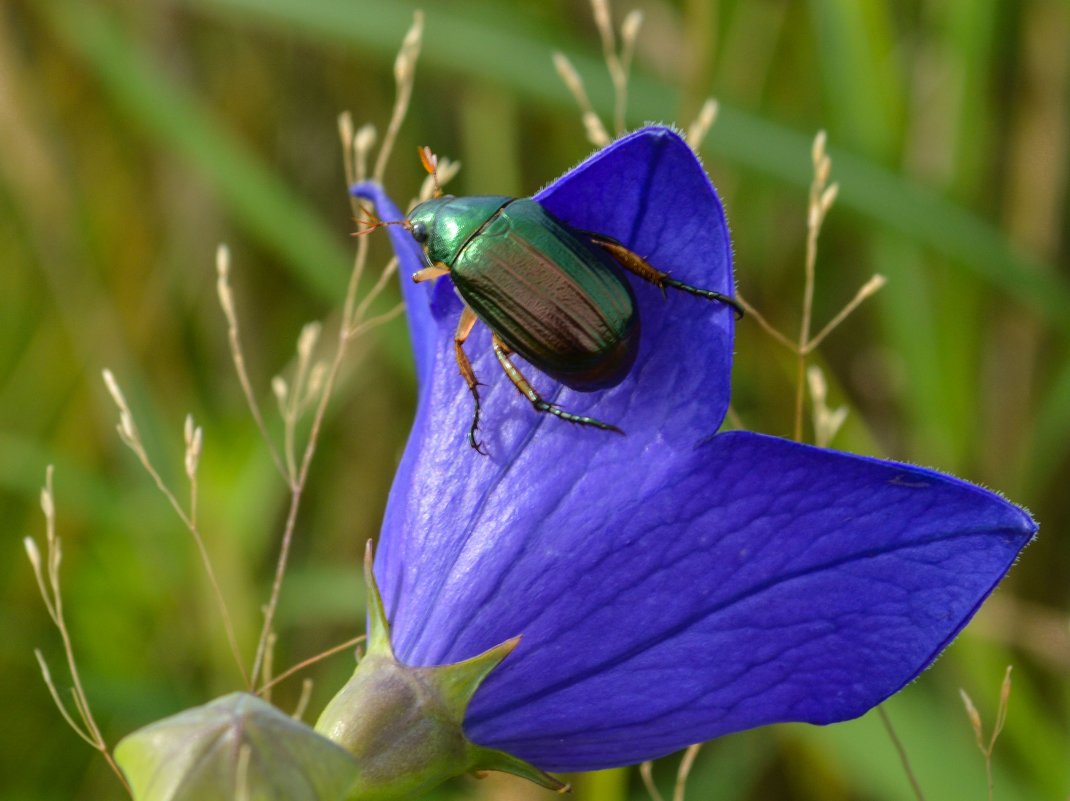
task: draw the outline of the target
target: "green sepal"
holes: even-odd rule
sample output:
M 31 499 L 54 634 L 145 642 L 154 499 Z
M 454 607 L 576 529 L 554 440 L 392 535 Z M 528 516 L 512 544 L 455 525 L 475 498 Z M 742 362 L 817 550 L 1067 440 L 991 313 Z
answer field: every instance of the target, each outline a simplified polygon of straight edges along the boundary
M 118 745 L 114 754 L 129 782 L 136 801 L 347 801 L 360 778 L 357 761 L 346 751 L 251 693 L 235 693 L 153 723 L 127 736 Z
M 374 576 L 373 565 L 373 540 L 368 540 L 366 545 L 363 569 L 367 597 L 366 601 L 368 617 L 366 637 L 366 650 L 369 655 L 378 654 L 394 658 L 390 635 L 390 629 L 380 591 Z
M 464 734 L 463 721 L 469 703 L 483 681 L 521 642 L 517 636 L 463 662 L 433 667 L 410 667 L 396 659 L 390 640 L 390 627 L 372 569 L 372 554 L 370 543 L 365 555 L 364 572 L 368 597 L 367 654 L 361 659 L 349 681 L 329 703 L 316 723 L 315 730 L 353 754 L 360 766 L 360 783 L 351 801 L 390 801 L 414 796 L 454 776 L 492 770 L 512 773 L 559 792 L 568 791 L 568 786 L 517 757 L 472 743 Z
M 430 685 L 435 687 L 451 719 L 458 722 L 462 721 L 470 701 L 483 681 L 515 648 L 522 638 L 518 636 L 497 645 L 476 656 L 462 662 L 427 668 L 413 668 L 412 670 Z
M 469 772 L 477 775 L 485 771 L 498 771 L 515 775 L 558 793 L 563 794 L 571 792 L 571 786 L 561 781 L 531 764 L 506 752 L 469 743 L 470 761 Z

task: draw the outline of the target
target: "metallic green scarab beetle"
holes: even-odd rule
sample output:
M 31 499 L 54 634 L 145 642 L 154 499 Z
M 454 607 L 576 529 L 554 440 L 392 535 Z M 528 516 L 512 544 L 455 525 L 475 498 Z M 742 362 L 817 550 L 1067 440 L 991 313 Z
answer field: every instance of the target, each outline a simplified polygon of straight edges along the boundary
M 514 353 L 562 384 L 578 391 L 605 390 L 621 382 L 635 362 L 640 330 L 639 308 L 622 268 L 663 289 L 669 287 L 732 306 L 741 315 L 741 307 L 728 295 L 676 281 L 615 240 L 599 233 L 576 229 L 554 217 L 534 199 L 502 196 L 437 196 L 416 206 L 402 223 L 421 247 L 427 266 L 412 276 L 418 282 L 449 275 L 465 305 L 454 336 L 455 353 L 459 368 L 476 404 L 467 440 L 478 451 L 483 452 L 476 436 L 481 412 L 478 381 L 463 346 L 478 319 L 491 329 L 494 353 L 511 382 L 537 409 L 567 421 L 623 434 L 616 426 L 588 417 L 576 415 L 544 400 L 509 357 Z M 435 158 L 425 147 L 420 154 L 426 168 L 434 175 Z

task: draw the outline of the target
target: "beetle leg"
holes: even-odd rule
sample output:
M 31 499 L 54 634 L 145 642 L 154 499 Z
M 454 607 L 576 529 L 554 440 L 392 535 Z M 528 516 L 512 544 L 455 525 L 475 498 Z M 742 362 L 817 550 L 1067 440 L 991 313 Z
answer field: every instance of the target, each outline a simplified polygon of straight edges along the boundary
M 696 287 L 670 278 L 668 274 L 655 268 L 640 256 L 612 238 L 597 234 L 586 232 L 592 242 L 606 250 L 619 264 L 630 272 L 664 290 L 668 286 L 704 298 L 721 302 L 732 307 L 738 320 L 744 316 L 743 308 L 734 298 L 713 290 Z
M 480 416 L 481 405 L 478 390 L 479 385 L 472 367 L 463 347 L 464 343 L 470 334 L 478 318 L 474 312 L 469 306 L 465 305 L 462 311 L 454 337 L 455 356 L 460 372 L 466 383 L 473 397 L 475 404 L 474 416 L 467 437 L 470 445 L 479 453 L 487 455 L 476 437 Z
M 522 374 L 509 357 L 511 349 L 494 333 L 492 339 L 495 354 L 501 366 L 518 391 L 530 401 L 537 412 L 546 412 L 568 422 L 595 427 L 600 429 L 624 434 L 619 428 L 613 425 L 605 423 L 593 418 L 571 414 L 560 407 L 544 400 Z
M 421 269 L 411 275 L 414 283 L 418 283 L 438 278 L 449 273 L 449 269 L 442 265 L 433 265 Z

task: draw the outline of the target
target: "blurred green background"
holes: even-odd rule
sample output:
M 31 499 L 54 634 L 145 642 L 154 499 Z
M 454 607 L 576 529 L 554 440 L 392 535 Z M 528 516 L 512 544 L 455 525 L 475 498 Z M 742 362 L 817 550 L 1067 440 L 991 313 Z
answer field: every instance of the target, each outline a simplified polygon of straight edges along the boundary
M 9 0 L 0 9 L 0 503 L 7 535 L 0 541 L 0 710 L 0 799 L 119 799 L 122 792 L 102 761 L 68 730 L 51 704 L 31 654 L 40 646 L 64 687 L 60 641 L 45 614 L 19 541 L 44 530 L 36 500 L 47 464 L 54 464 L 68 618 L 88 693 L 108 739 L 239 686 L 191 539 L 114 432 L 116 414 L 98 375 L 110 367 L 126 390 L 149 448 L 168 480 L 182 487 L 182 421 L 189 411 L 205 429 L 201 520 L 246 653 L 252 655 L 288 498 L 255 431 L 233 374 L 215 293 L 214 250 L 229 242 L 250 370 L 270 410 L 269 378 L 287 368 L 301 324 L 336 317 L 354 247 L 335 122 L 342 109 L 384 130 L 393 96 L 392 60 L 417 5 L 407 0 Z M 832 382 L 832 401 L 852 408 L 836 447 L 934 466 L 1002 491 L 1035 513 L 1042 534 L 976 620 L 932 670 L 887 705 L 928 799 L 984 798 L 984 768 L 957 693 L 966 687 L 990 725 L 1004 666 L 1015 665 L 1009 720 L 994 757 L 997 799 L 1067 799 L 1070 790 L 1070 299 L 1068 177 L 1070 134 L 1070 3 L 1060 0 L 810 0 L 621 0 L 614 11 L 644 10 L 628 119 L 690 122 L 707 94 L 723 103 L 703 156 L 730 212 L 741 292 L 768 318 L 790 333 L 799 325 L 810 138 L 825 127 L 841 196 L 822 231 L 814 324 L 828 320 L 875 271 L 889 283 L 830 338 L 817 358 Z M 464 163 L 455 192 L 529 194 L 589 152 L 573 102 L 552 69 L 551 51 L 569 53 L 604 115 L 612 96 L 589 6 L 582 0 L 425 0 L 426 31 L 413 102 L 386 180 L 399 201 L 415 195 L 422 174 L 414 149 L 423 143 Z M 362 340 L 350 359 L 311 478 L 278 621 L 280 669 L 353 635 L 364 619 L 357 565 L 364 540 L 375 534 L 415 401 L 404 327 L 400 320 Z M 913 797 L 890 740 L 874 714 L 830 729 L 785 725 L 724 738 L 705 748 L 690 781 L 688 799 L 907 799 Z M 748 428 L 790 435 L 794 364 L 790 355 L 746 319 L 739 329 L 734 407 Z M 575 797 L 597 801 L 647 797 L 634 770 L 581 779 Z M 496 779 L 444 787 L 438 798 L 544 798 L 517 782 Z M 314 668 L 316 712 L 351 669 L 348 656 Z M 296 701 L 300 682 L 290 681 L 274 697 L 286 709 Z M 655 772 L 667 792 L 676 766 L 671 758 Z M 373 266 L 386 261 L 385 237 L 375 237 Z

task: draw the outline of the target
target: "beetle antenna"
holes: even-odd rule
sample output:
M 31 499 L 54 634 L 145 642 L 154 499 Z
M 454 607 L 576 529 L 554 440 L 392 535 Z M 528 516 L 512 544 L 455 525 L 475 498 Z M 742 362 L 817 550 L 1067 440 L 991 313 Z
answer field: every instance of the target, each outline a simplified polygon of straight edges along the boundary
M 358 230 L 351 235 L 356 236 L 365 236 L 376 230 L 383 227 L 395 225 L 402 225 L 408 227 L 408 220 L 388 221 L 380 220 L 374 213 L 366 209 L 361 209 L 362 216 L 354 218 L 358 226 Z
M 424 168 L 432 177 L 434 188 L 434 197 L 438 198 L 442 196 L 442 190 L 438 180 L 437 171 L 437 157 L 428 146 L 420 146 L 418 150 L 421 162 Z

